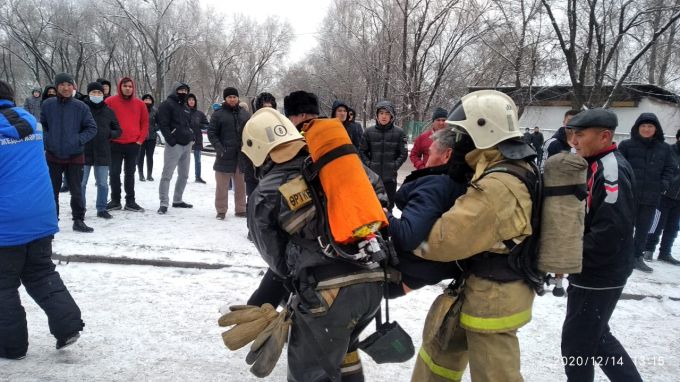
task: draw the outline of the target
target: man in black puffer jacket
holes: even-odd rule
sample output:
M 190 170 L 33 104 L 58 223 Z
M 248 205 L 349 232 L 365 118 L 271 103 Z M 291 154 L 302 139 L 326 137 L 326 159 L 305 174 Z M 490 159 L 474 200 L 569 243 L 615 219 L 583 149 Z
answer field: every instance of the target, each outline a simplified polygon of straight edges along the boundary
M 635 173 L 636 185 L 634 192 L 638 207 L 635 222 L 635 234 L 634 243 L 635 269 L 648 273 L 654 271 L 643 262 L 643 254 L 648 234 L 652 225 L 655 213 L 660 201 L 662 191 L 667 190 L 672 181 L 676 171 L 675 161 L 672 155 L 670 146 L 664 142 L 663 131 L 656 115 L 652 113 L 641 113 L 631 130 L 631 138 L 620 143 L 619 150 L 631 165 Z
M 674 265 L 680 265 L 680 261 L 672 257 L 671 252 L 678 231 L 680 220 L 680 170 L 680 165 L 676 169 L 676 174 L 669 186 L 662 193 L 659 209 L 659 213 L 656 214 L 653 226 L 654 232 L 648 237 L 646 246 L 645 257 L 652 258 L 662 232 L 663 231 L 658 259 Z M 676 143 L 671 146 L 671 152 L 677 164 L 680 164 L 680 129 L 676 134 Z
M 213 169 L 215 170 L 216 186 L 215 206 L 218 220 L 224 220 L 228 209 L 228 193 L 230 179 L 234 186 L 235 213 L 236 217 L 246 217 L 246 195 L 244 175 L 240 167 L 241 138 L 243 129 L 250 116 L 246 110 L 239 106 L 239 97 L 238 90 L 232 87 L 226 87 L 223 92 L 224 102 L 221 108 L 212 113 L 208 130 L 208 138 L 215 149 L 216 157 Z
M 169 185 L 176 167 L 179 171 L 175 187 L 172 206 L 178 208 L 192 208 L 192 205 L 183 201 L 182 197 L 187 182 L 190 164 L 191 150 L 194 134 L 190 125 L 190 111 L 186 104 L 187 97 L 190 90 L 188 84 L 176 82 L 171 92 L 165 101 L 161 103 L 156 115 L 157 124 L 166 141 L 166 146 L 164 150 L 164 164 L 159 189 L 160 206 L 158 210 L 158 214 L 166 214 L 169 206 Z
M 362 138 L 359 152 L 362 160 L 367 166 L 381 177 L 390 202 L 389 210 L 393 207 L 397 184 L 397 171 L 408 157 L 408 153 L 406 135 L 402 129 L 394 125 L 395 111 L 393 104 L 386 100 L 376 103 L 376 124 L 365 130 Z

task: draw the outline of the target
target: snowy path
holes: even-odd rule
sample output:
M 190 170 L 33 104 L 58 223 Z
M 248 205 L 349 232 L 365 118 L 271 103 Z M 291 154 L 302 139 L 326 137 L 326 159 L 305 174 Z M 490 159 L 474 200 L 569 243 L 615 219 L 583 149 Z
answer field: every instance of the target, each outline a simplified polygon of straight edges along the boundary
M 55 251 L 63 255 L 78 254 L 230 264 L 228 269 L 204 270 L 127 265 L 72 263 L 57 268 L 81 308 L 86 326 L 81 338 L 75 345 L 62 351 L 54 350 L 55 340 L 49 333 L 45 316 L 33 301 L 21 290 L 29 324 L 30 348 L 26 359 L 19 361 L 0 361 L 0 381 L 255 381 L 244 361 L 246 351 L 230 352 L 222 345 L 217 319 L 219 306 L 225 303 L 243 303 L 257 284 L 265 265 L 246 236 L 245 220 L 234 217 L 232 208 L 224 221 L 214 220 L 212 158 L 204 157 L 203 166 L 208 186 L 189 182 L 184 199 L 196 206 L 191 210 L 170 209 L 169 215 L 159 216 L 154 212 L 158 207 L 157 190 L 163 151 L 159 148 L 156 153 L 155 182 L 136 183 L 138 203 L 147 209 L 146 213 L 114 212 L 114 219 L 107 221 L 94 217 L 94 190 L 92 178 L 88 191 L 88 223 L 96 229 L 93 234 L 75 234 L 70 227 L 68 197 L 62 193 L 61 207 L 64 213 L 54 244 Z M 661 300 L 653 298 L 620 301 L 611 322 L 613 332 L 636 360 L 645 381 L 675 381 L 680 372 L 680 303 L 666 297 L 680 297 L 680 268 L 654 262 L 654 274 L 644 276 L 635 271 L 626 288 L 625 293 L 664 296 Z M 527 381 L 566 380 L 559 360 L 561 327 L 564 317 L 566 300 L 547 296 L 535 299 L 533 321 L 520 330 L 523 375 Z M 411 335 L 418 347 L 424 317 L 439 289 L 432 286 L 391 302 L 391 314 Z M 362 355 L 368 381 L 409 381 L 414 360 L 403 364 L 377 365 Z M 269 380 L 283 381 L 286 373 L 285 352 Z M 596 380 L 606 380 L 598 369 Z M 680 255 L 680 247 L 675 247 L 675 256 Z

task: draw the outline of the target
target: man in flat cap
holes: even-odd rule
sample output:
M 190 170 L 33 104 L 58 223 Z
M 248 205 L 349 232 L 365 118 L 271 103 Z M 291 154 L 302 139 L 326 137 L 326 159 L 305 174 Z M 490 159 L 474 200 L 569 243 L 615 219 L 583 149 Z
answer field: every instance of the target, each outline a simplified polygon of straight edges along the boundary
M 583 244 L 583 264 L 581 273 L 570 275 L 569 280 L 567 312 L 563 328 L 561 350 L 565 371 L 569 381 L 594 381 L 594 365 L 598 365 L 611 381 L 642 381 L 634 363 L 623 347 L 610 331 L 608 323 L 633 267 L 633 234 L 636 205 L 633 192 L 635 181 L 632 168 L 619 151 L 613 140 L 614 132 L 617 126 L 617 117 L 613 112 L 603 109 L 592 109 L 581 112 L 572 118 L 566 127 L 574 131 L 570 143 L 579 155 L 589 162 L 587 178 L 588 191 Z

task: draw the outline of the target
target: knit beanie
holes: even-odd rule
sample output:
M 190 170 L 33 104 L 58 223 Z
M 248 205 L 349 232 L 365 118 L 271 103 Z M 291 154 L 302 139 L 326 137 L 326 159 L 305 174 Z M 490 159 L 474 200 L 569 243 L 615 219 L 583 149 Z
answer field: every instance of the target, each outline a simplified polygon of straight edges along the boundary
M 224 89 L 223 94 L 223 98 L 225 99 L 229 96 L 234 96 L 239 97 L 239 94 L 237 89 L 233 87 L 228 87 Z
M 72 75 L 71 75 L 67 73 L 60 73 L 55 76 L 54 83 L 55 87 L 56 86 L 64 82 L 69 83 L 75 86 L 75 82 Z
M 102 92 L 102 93 L 104 92 L 102 83 L 96 82 L 92 82 L 87 85 L 87 94 L 94 90 L 98 90 Z
M 434 121 L 437 119 L 442 118 L 446 118 L 448 117 L 448 113 L 445 109 L 438 107 L 434 112 L 432 116 L 432 121 Z

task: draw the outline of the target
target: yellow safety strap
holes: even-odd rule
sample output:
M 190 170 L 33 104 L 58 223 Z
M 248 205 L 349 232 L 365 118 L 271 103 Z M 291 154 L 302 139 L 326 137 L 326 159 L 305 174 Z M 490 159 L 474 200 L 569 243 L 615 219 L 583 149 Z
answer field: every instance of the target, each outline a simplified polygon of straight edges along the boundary
M 531 309 L 529 309 L 509 316 L 493 318 L 484 318 L 472 316 L 465 313 L 461 313 L 460 320 L 461 325 L 471 329 L 486 330 L 490 330 L 494 331 L 508 329 L 515 329 L 527 323 L 531 320 Z
M 461 380 L 463 375 L 464 371 L 460 371 L 446 368 L 435 363 L 427 352 L 424 347 L 420 347 L 419 355 L 424 362 L 431 371 L 435 374 L 441 377 L 457 382 Z

